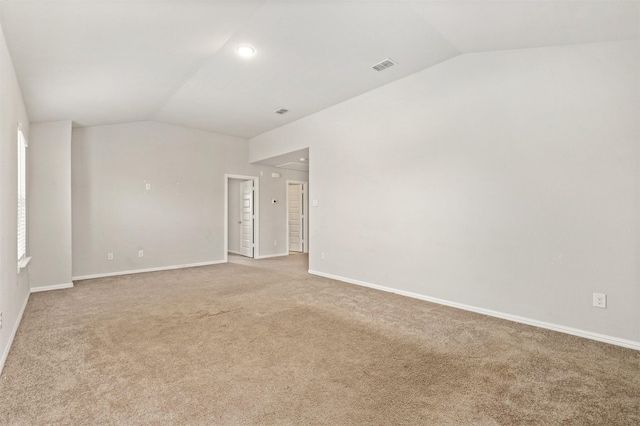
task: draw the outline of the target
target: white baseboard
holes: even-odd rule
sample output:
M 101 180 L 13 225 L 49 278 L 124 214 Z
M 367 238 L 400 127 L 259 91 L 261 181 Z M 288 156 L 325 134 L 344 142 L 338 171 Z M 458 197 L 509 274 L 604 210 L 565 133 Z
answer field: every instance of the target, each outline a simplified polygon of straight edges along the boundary
M 30 292 L 33 293 L 45 291 L 57 290 L 62 289 L 71 288 L 74 286 L 72 282 L 70 283 L 59 284 L 55 285 L 45 286 L 34 287 L 30 289 Z
M 378 285 L 334 275 L 312 270 L 308 270 L 310 274 L 370 288 L 430 302 L 490 316 L 524 324 L 551 330 L 589 339 L 624 347 L 640 351 L 640 342 L 615 337 L 569 327 L 496 311 L 472 306 L 406 291 Z
M 20 324 L 26 307 L 29 299 L 30 292 L 25 299 L 18 316 L 13 329 L 7 342 L 7 344 L 0 360 L 0 373 L 2 373 L 3 369 L 9 353 L 16 334 Z
M 262 259 L 278 257 L 288 256 L 289 252 L 285 253 L 266 255 L 256 256 L 255 259 Z
M 219 261 L 203 262 L 189 264 L 177 265 L 162 267 L 123 271 L 108 273 L 88 275 L 78 276 L 71 277 L 73 281 L 77 281 L 98 278 L 110 277 L 115 276 L 135 274 L 140 273 L 161 271 L 177 269 L 189 268 L 194 267 L 214 265 L 219 264 L 226 263 L 226 260 L 217 260 Z

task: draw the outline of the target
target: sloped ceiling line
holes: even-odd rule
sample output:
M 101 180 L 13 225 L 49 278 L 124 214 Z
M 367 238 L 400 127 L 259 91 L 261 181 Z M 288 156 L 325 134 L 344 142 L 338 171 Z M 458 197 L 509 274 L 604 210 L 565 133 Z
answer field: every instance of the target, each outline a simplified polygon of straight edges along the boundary
M 0 1 L 0 19 L 30 118 L 35 122 L 70 120 L 80 126 L 88 126 L 150 120 L 245 138 L 251 138 L 462 54 L 504 50 L 639 39 L 640 2 L 636 1 L 422 1 L 224 1 Z M 246 62 L 234 54 L 232 45 L 242 42 L 255 43 L 259 55 Z M 387 57 L 399 64 L 378 74 L 369 67 Z M 272 113 L 279 108 L 290 109 L 285 116 Z
M 227 48 L 230 40 L 250 22 L 253 16 L 260 7 L 263 7 L 265 0 L 254 2 L 245 2 L 249 6 L 253 6 L 252 10 L 242 19 L 242 23 L 235 24 L 236 30 L 227 36 L 225 41 L 213 51 L 210 57 L 200 63 L 181 79 L 169 93 L 163 101 L 155 109 L 148 119 L 151 120 L 157 121 L 156 118 L 159 112 L 165 107 L 167 103 L 171 101 L 179 91 L 185 87 L 189 82 L 194 80 L 198 74 L 202 72 L 209 63 L 219 54 Z

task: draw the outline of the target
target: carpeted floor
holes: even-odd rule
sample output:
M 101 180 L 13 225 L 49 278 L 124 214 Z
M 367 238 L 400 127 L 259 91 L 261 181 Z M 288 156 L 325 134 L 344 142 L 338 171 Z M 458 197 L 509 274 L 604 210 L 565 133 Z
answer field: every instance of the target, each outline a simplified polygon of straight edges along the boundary
M 241 424 L 518 425 L 532 424 L 613 425 L 640 425 L 640 352 L 609 345 L 325 279 L 306 274 L 306 255 L 294 255 L 283 258 L 249 260 L 234 255 L 229 264 L 82 281 L 72 289 L 32 294 L 0 381 L 0 425 L 89 424 L 135 425 L 140 424 L 236 425 Z

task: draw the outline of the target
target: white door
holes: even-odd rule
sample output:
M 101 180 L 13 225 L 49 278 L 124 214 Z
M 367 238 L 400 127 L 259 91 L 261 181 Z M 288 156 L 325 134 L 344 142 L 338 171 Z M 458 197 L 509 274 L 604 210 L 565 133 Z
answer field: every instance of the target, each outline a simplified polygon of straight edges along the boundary
M 241 255 L 253 258 L 254 252 L 254 202 L 253 180 L 249 180 L 241 182 L 241 226 L 240 253 Z
M 303 222 L 304 218 L 303 205 L 303 184 L 288 184 L 288 210 L 289 244 L 289 251 L 299 252 L 303 252 Z

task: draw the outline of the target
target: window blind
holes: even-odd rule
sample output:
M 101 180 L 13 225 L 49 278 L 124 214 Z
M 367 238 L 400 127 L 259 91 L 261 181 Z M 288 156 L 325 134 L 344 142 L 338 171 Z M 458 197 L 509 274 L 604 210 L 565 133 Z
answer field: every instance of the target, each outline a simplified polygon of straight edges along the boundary
M 27 142 L 22 131 L 21 126 L 19 126 L 18 131 L 18 187 L 17 214 L 18 218 L 17 231 L 17 253 L 18 261 L 22 260 L 26 255 L 26 240 L 27 234 L 26 211 L 26 152 Z

